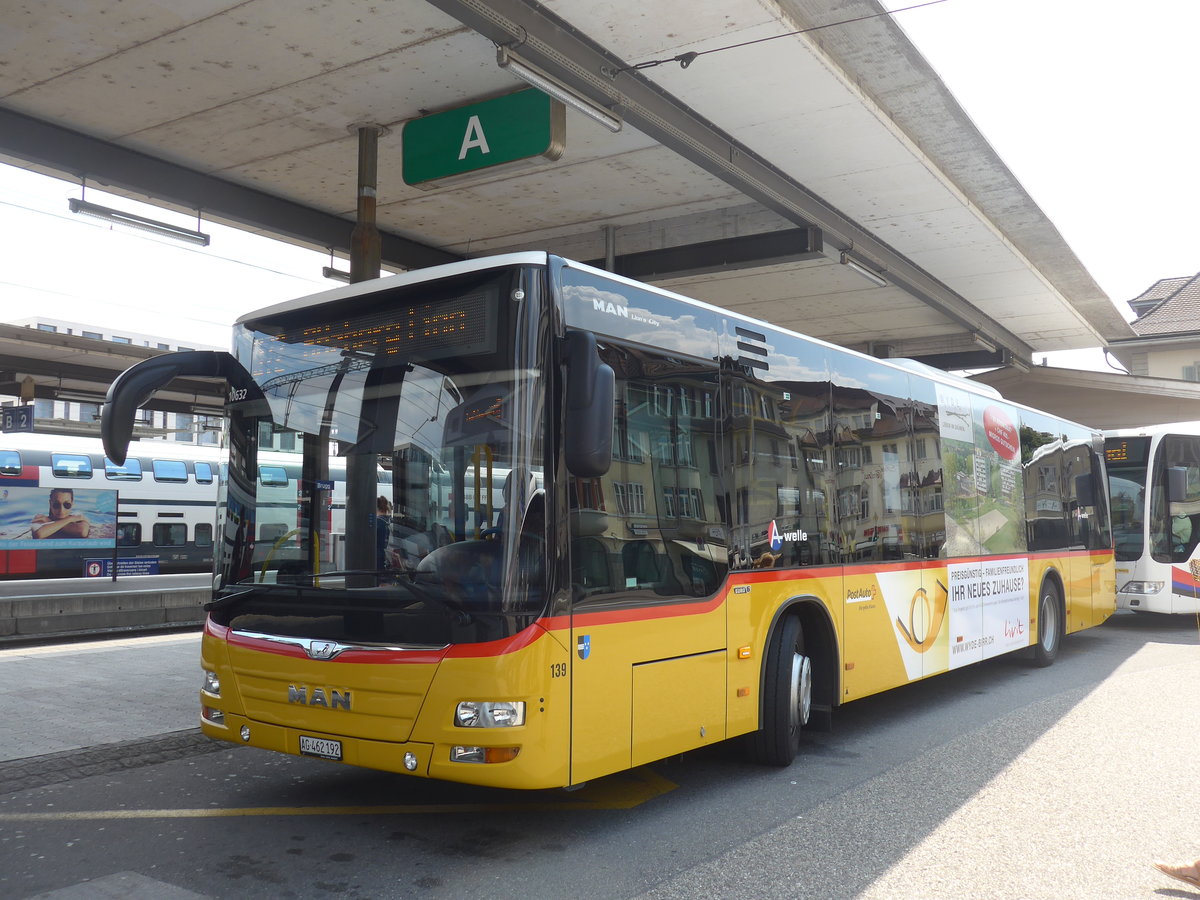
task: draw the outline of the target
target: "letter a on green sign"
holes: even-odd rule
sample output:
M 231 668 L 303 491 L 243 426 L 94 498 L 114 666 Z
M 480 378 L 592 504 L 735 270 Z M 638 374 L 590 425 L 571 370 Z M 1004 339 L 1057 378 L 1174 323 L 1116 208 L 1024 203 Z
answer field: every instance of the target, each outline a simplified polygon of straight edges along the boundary
M 561 157 L 565 136 L 565 113 L 563 105 L 535 89 L 527 89 L 508 95 L 411 120 L 402 129 L 403 177 L 407 185 L 422 185 L 453 176 L 540 156 L 552 160 Z

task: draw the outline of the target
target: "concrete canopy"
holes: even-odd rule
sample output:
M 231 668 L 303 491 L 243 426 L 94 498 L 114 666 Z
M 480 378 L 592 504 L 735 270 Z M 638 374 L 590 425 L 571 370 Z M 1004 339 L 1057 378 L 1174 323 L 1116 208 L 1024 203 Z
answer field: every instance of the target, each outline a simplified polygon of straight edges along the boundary
M 1200 386 L 1194 383 L 1173 379 L 1036 366 L 1028 374 L 1009 369 L 999 369 L 973 376 L 976 380 L 996 388 L 1007 399 L 1071 419 L 1094 428 L 1106 430 L 1128 428 L 1195 420 L 1200 413 Z
M 513 249 L 546 249 L 589 261 L 614 251 L 618 271 L 637 260 L 643 279 L 841 344 L 948 365 L 1030 358 L 1031 352 L 1090 347 L 1133 335 L 1123 319 L 904 35 L 875 0 L 728 0 L 719 4 L 501 0 L 328 0 L 299 8 L 285 0 L 172 4 L 133 0 L 114 5 L 43 0 L 17 3 L 6 15 L 5 62 L 0 88 L 0 154 L 9 161 L 322 248 L 347 248 L 356 196 L 356 124 L 376 123 L 389 128 L 379 145 L 379 217 L 386 263 L 405 268 Z M 496 45 L 505 45 L 625 123 L 615 134 L 568 109 L 566 150 L 555 163 L 495 170 L 467 182 L 421 190 L 401 183 L 402 125 L 413 117 L 513 91 L 524 84 L 496 64 Z M 880 287 L 839 262 L 843 250 L 883 277 Z M 689 65 L 631 66 L 695 53 Z

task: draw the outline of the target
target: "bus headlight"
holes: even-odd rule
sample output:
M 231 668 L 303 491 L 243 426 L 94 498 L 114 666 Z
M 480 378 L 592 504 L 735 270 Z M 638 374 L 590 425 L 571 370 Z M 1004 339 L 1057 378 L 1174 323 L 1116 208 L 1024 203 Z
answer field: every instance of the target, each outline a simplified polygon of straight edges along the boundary
M 522 726 L 525 720 L 525 703 L 521 701 L 463 701 L 456 706 L 455 723 L 458 727 L 471 727 L 482 728 Z
M 1159 593 L 1163 588 L 1166 582 L 1158 581 L 1129 581 L 1119 589 L 1119 593 L 1138 594 L 1145 595 Z
M 219 676 L 214 671 L 205 671 L 204 675 L 203 690 L 208 693 L 219 696 L 220 694 L 220 685 Z

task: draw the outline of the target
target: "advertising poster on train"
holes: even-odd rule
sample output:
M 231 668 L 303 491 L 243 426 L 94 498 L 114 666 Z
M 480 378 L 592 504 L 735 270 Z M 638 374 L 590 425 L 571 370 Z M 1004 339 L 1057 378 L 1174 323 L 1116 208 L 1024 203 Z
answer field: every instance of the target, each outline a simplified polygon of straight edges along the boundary
M 112 490 L 99 490 L 21 486 L 11 486 L 0 491 L 0 550 L 113 549 L 115 545 L 118 491 Z

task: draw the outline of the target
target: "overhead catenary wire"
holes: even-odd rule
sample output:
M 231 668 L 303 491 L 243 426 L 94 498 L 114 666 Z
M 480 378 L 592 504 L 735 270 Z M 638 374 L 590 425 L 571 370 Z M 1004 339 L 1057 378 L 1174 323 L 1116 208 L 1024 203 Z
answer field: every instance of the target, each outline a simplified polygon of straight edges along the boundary
M 613 78 L 624 72 L 651 68 L 677 61 L 683 69 L 688 68 L 698 57 L 727 51 L 779 39 L 790 37 L 877 18 L 890 17 L 898 13 L 905 12 L 943 3 L 948 0 L 927 0 L 925 2 L 893 10 L 870 14 L 809 27 L 782 34 L 774 35 L 701 51 L 690 51 L 669 58 L 650 60 L 607 71 L 607 75 Z

